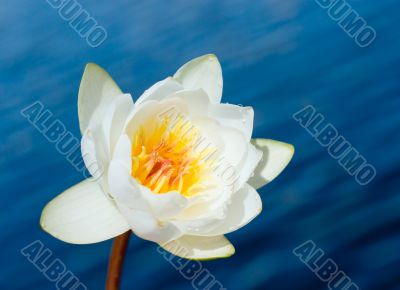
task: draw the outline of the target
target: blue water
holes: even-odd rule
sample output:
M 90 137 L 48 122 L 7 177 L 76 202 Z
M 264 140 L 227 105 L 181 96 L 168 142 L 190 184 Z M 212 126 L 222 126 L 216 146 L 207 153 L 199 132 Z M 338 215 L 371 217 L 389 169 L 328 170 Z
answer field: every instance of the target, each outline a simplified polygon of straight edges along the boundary
M 255 110 L 255 136 L 281 140 L 295 145 L 296 153 L 292 162 L 280 177 L 260 191 L 265 209 L 250 225 L 228 236 L 236 248 L 236 254 L 228 259 L 202 263 L 227 289 L 328 289 L 292 252 L 293 248 L 310 238 L 362 289 L 400 289 L 400 169 L 399 164 L 400 126 L 400 33 L 399 2 L 394 0 L 366 1 L 348 1 L 377 31 L 377 38 L 371 46 L 360 49 L 314 1 L 298 0 L 157 1 L 153 0 L 81 1 L 81 5 L 108 31 L 108 39 L 99 48 L 91 48 L 69 26 L 45 0 L 35 1 L 14 0 L 2 3 L 0 11 L 0 86 L 1 104 L 0 183 L 1 189 L 0 222 L 1 238 L 0 289 L 55 289 L 54 283 L 50 282 L 20 253 L 20 249 L 35 240 L 40 240 L 90 289 L 103 289 L 108 256 L 111 242 L 80 246 L 60 242 L 42 231 L 38 224 L 43 206 L 59 193 L 83 178 L 27 120 L 20 115 L 20 110 L 38 99 L 78 137 L 77 93 L 84 66 L 88 62 L 96 62 L 107 69 L 124 91 L 138 97 L 144 89 L 173 72 L 186 61 L 201 54 L 214 53 L 220 58 L 224 72 L 224 101 L 254 106 Z M 292 118 L 292 114 L 307 105 L 314 105 L 377 170 L 377 176 L 369 185 L 361 186 Z M 155 244 L 133 237 L 130 243 L 123 280 L 122 289 L 191 289 L 191 284 L 157 253 Z

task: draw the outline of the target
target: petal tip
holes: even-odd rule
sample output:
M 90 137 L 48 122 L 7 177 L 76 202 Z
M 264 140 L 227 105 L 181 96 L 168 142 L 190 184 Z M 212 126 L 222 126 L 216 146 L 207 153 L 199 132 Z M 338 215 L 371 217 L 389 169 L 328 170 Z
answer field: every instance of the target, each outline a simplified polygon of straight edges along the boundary
M 226 252 L 220 255 L 212 257 L 202 258 L 187 258 L 188 260 L 205 261 L 210 261 L 220 259 L 224 259 L 229 258 L 234 255 L 236 251 L 234 246 L 231 244 L 230 244 L 226 246 Z
M 291 144 L 275 140 L 267 139 L 252 139 L 252 144 L 256 146 L 259 150 L 263 151 L 263 158 L 256 169 L 252 178 L 248 181 L 250 185 L 257 189 L 265 185 L 275 179 L 286 167 L 290 162 L 294 154 L 295 150 L 294 146 Z
M 218 61 L 218 57 L 214 54 L 210 53 L 211 54 L 207 54 L 203 56 L 201 57 L 204 58 L 205 58 L 211 61 Z

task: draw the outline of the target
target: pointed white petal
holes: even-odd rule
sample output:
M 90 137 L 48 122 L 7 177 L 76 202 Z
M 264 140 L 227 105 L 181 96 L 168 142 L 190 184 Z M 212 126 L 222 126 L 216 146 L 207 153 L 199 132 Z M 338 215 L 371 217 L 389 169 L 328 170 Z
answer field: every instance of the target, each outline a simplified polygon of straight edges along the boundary
M 208 94 L 210 98 L 212 103 L 220 103 L 222 95 L 222 89 L 223 85 L 222 72 L 221 66 L 216 56 L 212 54 L 208 54 L 194 59 L 185 64 L 175 73 L 174 78 L 178 80 L 186 89 L 197 89 L 201 88 Z
M 94 181 L 87 179 L 70 188 L 58 196 L 47 204 L 42 213 L 40 222 L 41 226 L 46 232 L 63 241 L 76 244 L 86 244 L 100 242 L 117 236 L 129 230 L 129 225 L 118 210 L 114 203 L 106 197 L 99 185 Z
M 254 176 L 249 179 L 248 183 L 252 186 L 257 189 L 265 185 L 270 182 L 280 174 L 289 163 L 294 153 L 294 149 L 293 145 L 282 142 L 269 139 L 253 139 L 252 142 L 259 150 L 263 151 L 263 159 L 258 165 L 254 172 Z
M 224 236 L 206 237 L 192 236 L 186 235 L 167 244 L 162 247 L 167 251 L 173 254 L 187 259 L 198 260 L 204 260 L 222 258 L 226 258 L 232 256 L 235 252 L 233 245 Z
M 136 103 L 137 105 L 141 104 L 146 101 L 151 100 L 160 101 L 172 94 L 183 89 L 182 85 L 176 80 L 172 77 L 168 77 L 168 78 L 158 82 L 151 87 L 142 94 L 139 98 Z
M 122 93 L 118 86 L 106 71 L 99 66 L 93 63 L 89 63 L 86 67 L 80 85 L 78 97 L 78 113 L 81 132 L 85 132 L 92 118 L 101 118 L 107 107 L 114 98 Z M 96 116 L 93 115 L 96 110 Z

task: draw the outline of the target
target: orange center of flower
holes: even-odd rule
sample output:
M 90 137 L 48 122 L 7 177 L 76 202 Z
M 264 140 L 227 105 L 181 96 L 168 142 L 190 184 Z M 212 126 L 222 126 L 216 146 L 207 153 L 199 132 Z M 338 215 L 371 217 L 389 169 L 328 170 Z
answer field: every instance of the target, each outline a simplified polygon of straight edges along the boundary
M 210 158 L 213 148 L 204 148 L 200 150 L 196 150 L 200 137 L 199 130 L 192 125 L 189 121 L 181 118 L 172 122 L 169 118 L 165 118 L 157 121 L 148 121 L 150 124 L 143 124 L 135 133 L 132 140 L 132 176 L 142 184 L 152 190 L 152 192 L 161 194 L 171 191 L 176 191 L 185 196 L 192 196 L 207 187 L 206 183 L 210 181 L 211 177 L 211 162 Z

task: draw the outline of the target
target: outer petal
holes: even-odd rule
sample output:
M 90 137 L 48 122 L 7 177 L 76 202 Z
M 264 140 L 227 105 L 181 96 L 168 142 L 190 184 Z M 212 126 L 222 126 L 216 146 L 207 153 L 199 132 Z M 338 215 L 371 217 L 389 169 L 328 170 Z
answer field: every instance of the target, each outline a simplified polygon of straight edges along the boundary
M 106 71 L 99 66 L 93 63 L 89 63 L 86 67 L 80 85 L 78 97 L 78 113 L 81 132 L 85 132 L 86 129 L 96 110 L 96 118 L 100 118 L 113 98 L 123 93 L 118 86 Z
M 194 59 L 185 64 L 175 73 L 174 78 L 178 80 L 186 89 L 197 89 L 201 88 L 208 94 L 210 98 L 212 103 L 220 103 L 222 95 L 223 82 L 222 75 L 222 71 L 221 66 L 216 56 L 212 54 L 208 54 Z
M 253 139 L 252 142 L 259 150 L 263 151 L 263 159 L 258 165 L 254 172 L 254 176 L 249 179 L 248 183 L 252 186 L 257 189 L 265 185 L 270 182 L 281 173 L 290 161 L 294 153 L 294 149 L 293 145 L 269 139 Z
M 47 204 L 42 213 L 40 222 L 41 226 L 46 232 L 63 241 L 76 244 L 86 244 L 100 242 L 112 238 L 129 230 L 129 226 L 112 201 L 108 199 L 97 182 L 87 179 L 70 188 L 58 196 Z
M 226 258 L 231 256 L 236 252 L 233 246 L 224 236 L 206 237 L 192 236 L 186 235 L 163 246 L 164 249 L 173 254 L 187 259 L 200 260 L 204 260 L 220 258 Z

